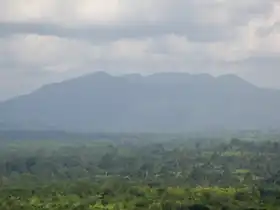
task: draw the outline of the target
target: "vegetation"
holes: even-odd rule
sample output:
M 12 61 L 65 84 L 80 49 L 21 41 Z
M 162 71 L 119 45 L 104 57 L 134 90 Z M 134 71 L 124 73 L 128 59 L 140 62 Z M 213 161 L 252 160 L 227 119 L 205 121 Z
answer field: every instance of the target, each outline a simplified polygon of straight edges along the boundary
M 280 209 L 280 144 L 276 140 L 270 141 L 261 141 L 241 140 L 236 138 L 229 141 L 216 139 L 203 139 L 169 136 L 165 139 L 160 136 L 152 135 L 115 135 L 109 136 L 102 136 L 97 140 L 44 140 L 7 140 L 3 138 L 0 143 L 0 210 L 30 210 L 34 209 L 59 210 L 86 210 L 90 209 L 97 210 L 105 209 L 110 210 L 205 210 L 209 209 L 218 210 Z

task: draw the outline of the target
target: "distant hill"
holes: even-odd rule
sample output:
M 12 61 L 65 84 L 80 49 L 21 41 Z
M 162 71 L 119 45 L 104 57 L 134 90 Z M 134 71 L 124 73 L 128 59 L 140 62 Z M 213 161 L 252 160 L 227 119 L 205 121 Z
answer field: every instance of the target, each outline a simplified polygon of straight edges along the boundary
M 103 72 L 92 74 L 59 83 L 51 84 L 45 86 L 28 95 L 24 95 L 5 102 L 0 103 L 0 129 L 5 130 L 13 129 L 30 130 L 61 130 L 75 132 L 178 132 L 199 131 L 217 129 L 228 129 L 232 130 L 280 128 L 280 91 L 259 88 L 234 75 L 226 75 L 218 77 L 213 77 L 207 74 L 193 75 L 185 73 L 160 73 L 147 76 L 143 76 L 136 74 L 125 75 L 116 77 Z

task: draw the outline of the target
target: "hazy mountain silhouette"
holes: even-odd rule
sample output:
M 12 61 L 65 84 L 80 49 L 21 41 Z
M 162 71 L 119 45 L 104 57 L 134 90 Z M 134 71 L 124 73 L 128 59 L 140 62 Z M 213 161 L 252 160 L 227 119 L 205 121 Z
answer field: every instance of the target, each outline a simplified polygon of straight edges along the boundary
M 207 74 L 193 75 L 185 73 L 160 73 L 148 76 L 133 74 L 115 77 L 103 72 L 99 72 L 59 83 L 47 85 L 28 95 L 18 97 L 0 104 L 0 129 L 50 129 L 71 131 L 102 132 L 180 132 L 200 130 L 223 129 L 245 129 L 278 128 L 280 124 L 280 91 L 259 88 L 234 75 L 226 75 L 218 77 L 213 77 Z

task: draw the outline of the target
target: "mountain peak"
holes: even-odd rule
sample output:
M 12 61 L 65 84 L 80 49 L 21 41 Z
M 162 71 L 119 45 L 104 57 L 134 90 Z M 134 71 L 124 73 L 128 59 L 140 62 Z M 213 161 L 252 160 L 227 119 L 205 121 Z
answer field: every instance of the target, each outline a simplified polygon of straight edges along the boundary
M 97 71 L 93 73 L 92 74 L 92 75 L 96 76 L 109 77 L 107 76 L 111 77 L 111 75 L 104 71 Z
M 151 82 L 159 83 L 174 84 L 183 84 L 200 83 L 204 83 L 204 82 L 208 83 L 208 82 L 213 80 L 214 79 L 211 75 L 207 74 L 191 74 L 183 72 L 166 72 L 162 73 L 156 73 L 148 76 L 145 78 Z
M 86 78 L 93 79 L 91 78 L 103 79 L 112 78 L 113 76 L 108 73 L 104 71 L 97 71 L 95 72 L 81 76 L 80 78 Z M 77 79 L 79 79 L 78 77 Z
M 219 79 L 223 79 L 236 80 L 243 80 L 244 82 L 244 80 L 235 74 L 224 74 L 217 77 Z

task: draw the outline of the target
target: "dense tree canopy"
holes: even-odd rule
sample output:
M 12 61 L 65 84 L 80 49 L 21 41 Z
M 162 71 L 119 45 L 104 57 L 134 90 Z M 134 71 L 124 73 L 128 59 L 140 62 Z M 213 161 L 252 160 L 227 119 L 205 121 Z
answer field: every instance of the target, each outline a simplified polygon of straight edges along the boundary
M 97 140 L 67 141 L 43 141 L 39 140 L 21 141 L 2 139 L 0 153 L 0 210 L 37 209 L 64 210 L 68 209 L 85 210 L 89 209 L 140 210 L 190 210 L 263 209 L 280 209 L 280 147 L 278 141 L 250 141 L 235 138 L 229 141 L 216 139 L 190 139 L 183 137 L 167 140 L 161 140 L 153 135 L 145 135 L 126 138 L 121 136 Z

